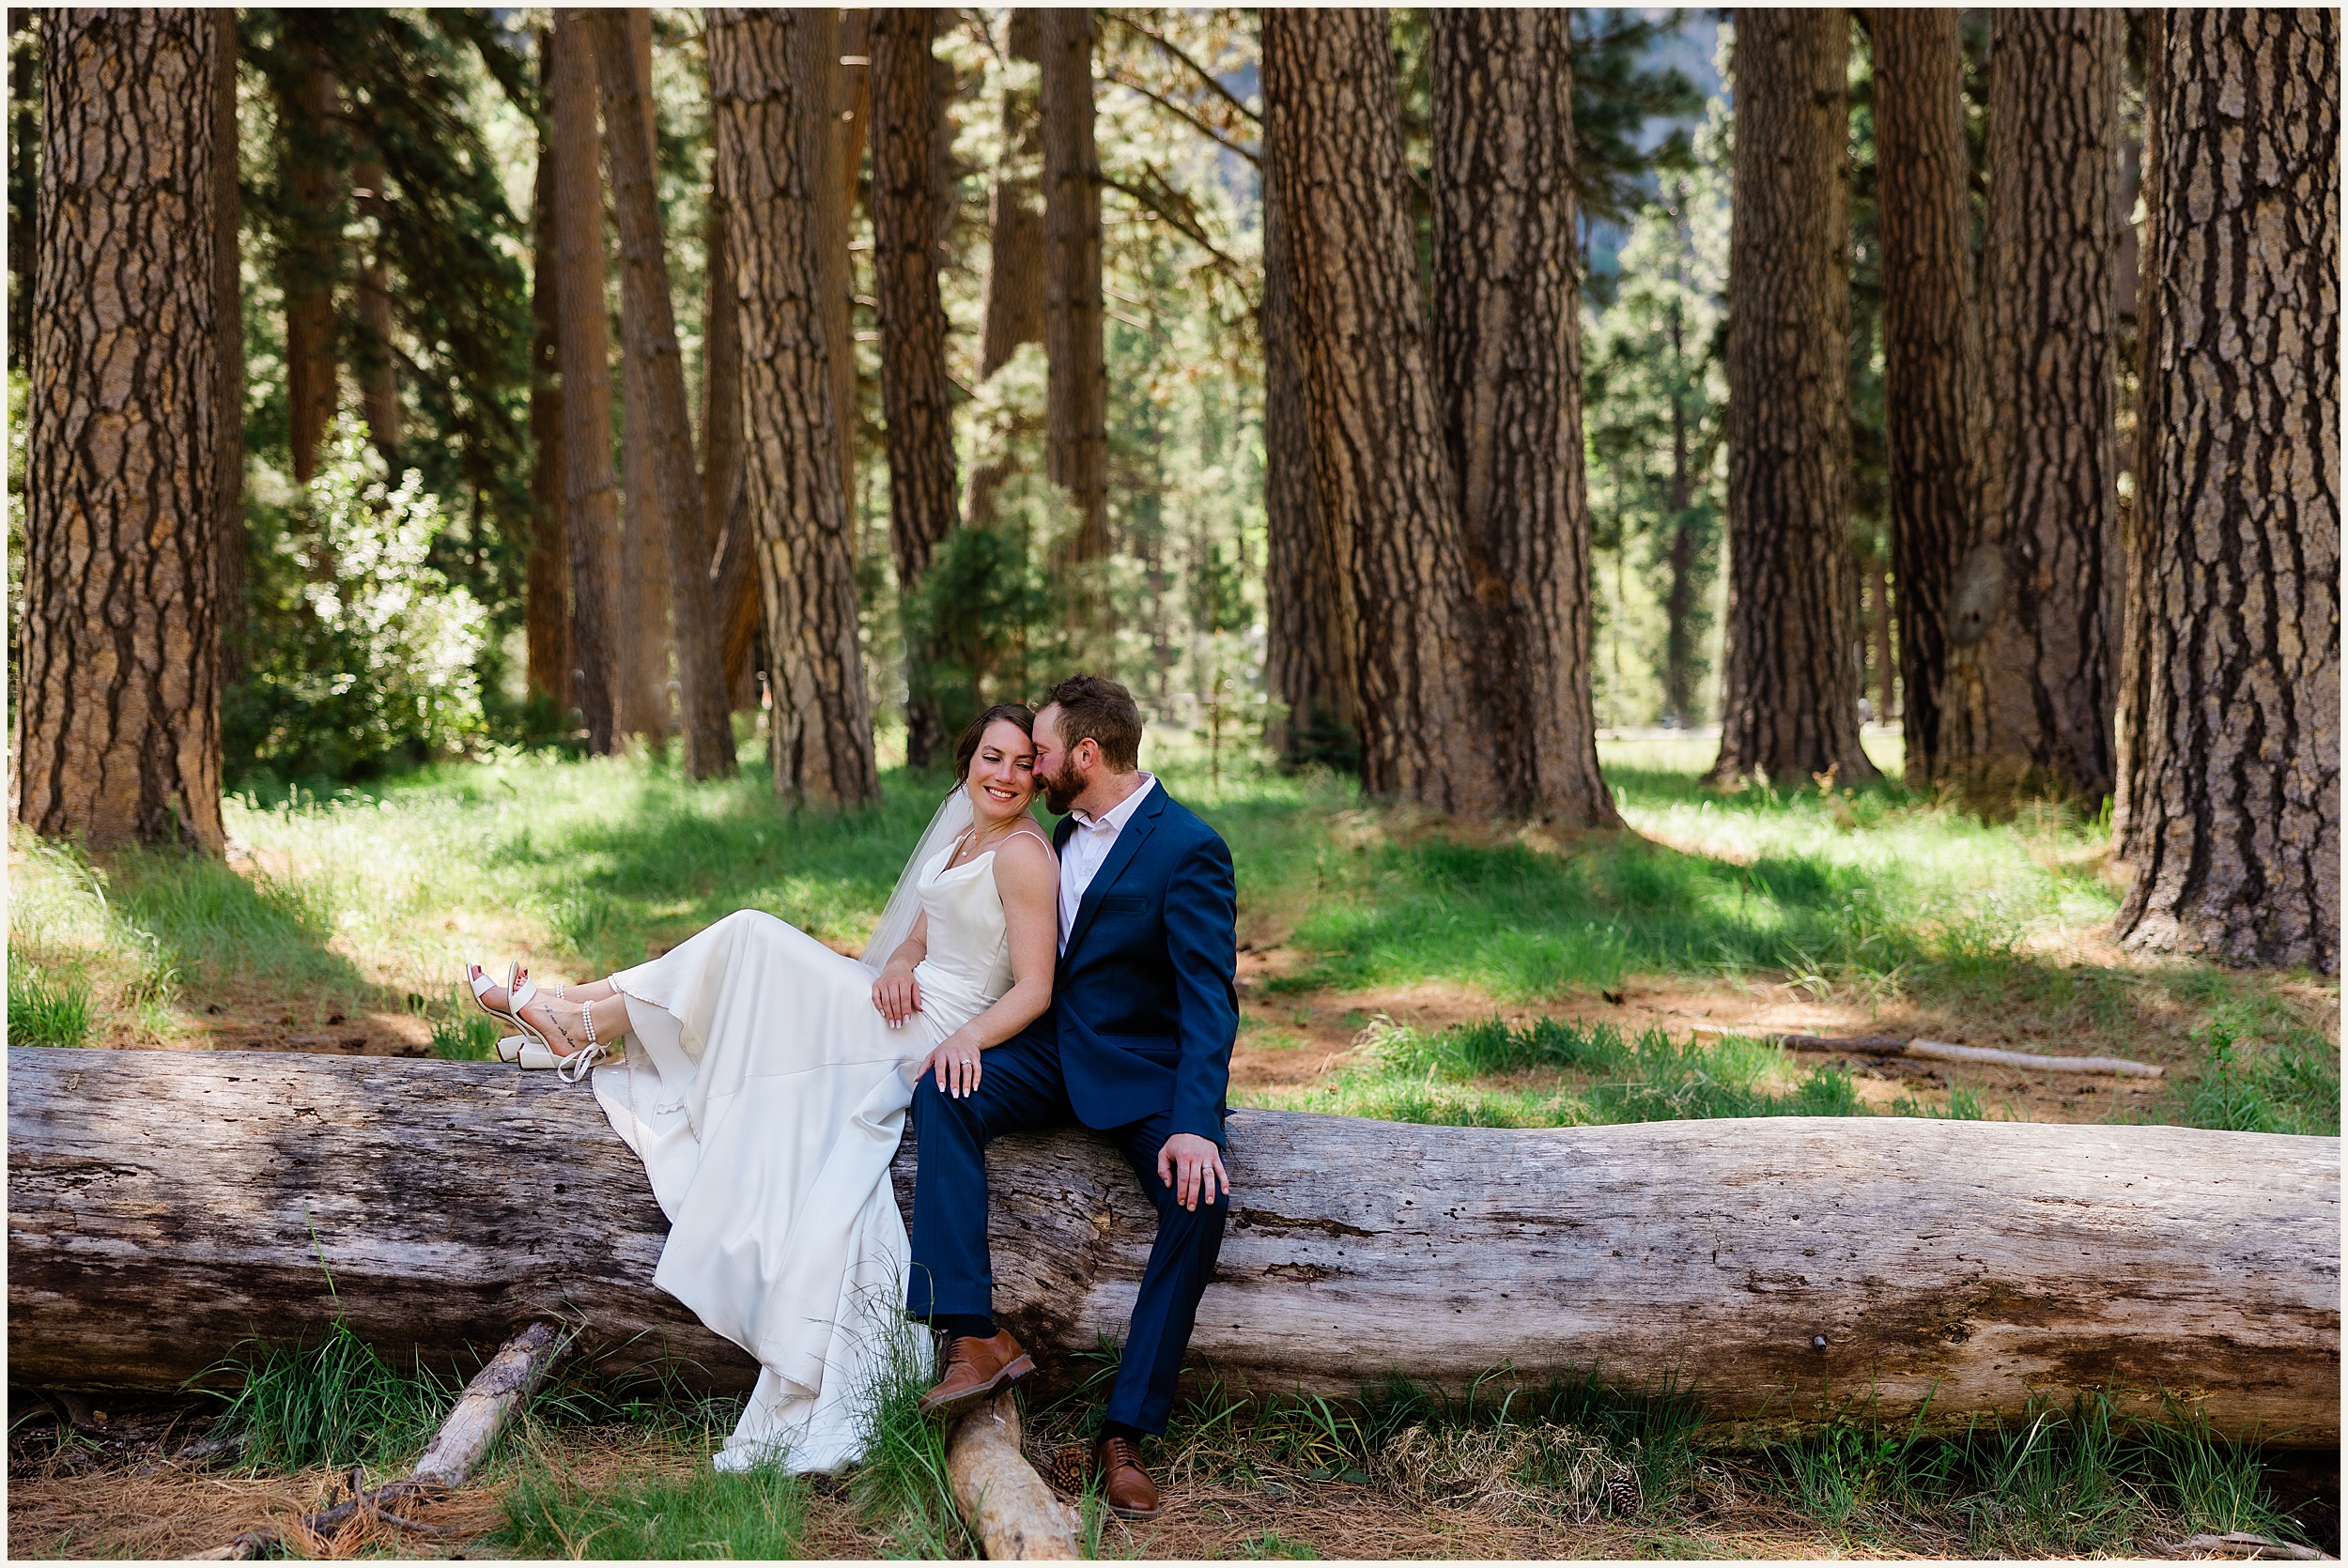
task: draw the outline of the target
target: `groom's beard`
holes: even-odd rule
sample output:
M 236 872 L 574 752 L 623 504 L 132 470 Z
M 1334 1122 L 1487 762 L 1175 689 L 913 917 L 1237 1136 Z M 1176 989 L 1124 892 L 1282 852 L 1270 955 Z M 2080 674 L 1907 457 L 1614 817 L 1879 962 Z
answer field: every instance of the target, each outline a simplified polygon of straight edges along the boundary
M 1070 762 L 1064 761 L 1058 773 L 1036 776 L 1044 792 L 1047 809 L 1055 815 L 1067 815 L 1076 799 L 1083 792 L 1085 782 L 1074 771 Z

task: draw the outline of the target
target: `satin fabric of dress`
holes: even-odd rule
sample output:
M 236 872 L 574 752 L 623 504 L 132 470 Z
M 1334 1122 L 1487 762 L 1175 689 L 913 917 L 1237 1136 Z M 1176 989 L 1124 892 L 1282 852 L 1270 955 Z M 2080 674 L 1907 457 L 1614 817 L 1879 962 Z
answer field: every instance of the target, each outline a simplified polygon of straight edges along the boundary
M 835 1471 L 862 1457 L 870 1392 L 885 1368 L 910 1251 L 888 1174 L 904 1128 L 915 1068 L 933 1048 L 1008 990 L 1012 980 L 1006 928 L 990 851 L 949 870 L 951 844 L 933 857 L 919 883 L 928 926 L 927 956 L 917 971 L 922 1011 L 892 1028 L 872 1005 L 873 972 L 768 914 L 745 910 L 721 919 L 659 959 L 611 976 L 628 1001 L 632 1027 L 623 1062 L 595 1071 L 594 1088 L 615 1130 L 639 1155 L 672 1227 L 654 1281 L 760 1361 L 761 1377 L 717 1464 L 735 1470 L 771 1460 L 797 1471 Z

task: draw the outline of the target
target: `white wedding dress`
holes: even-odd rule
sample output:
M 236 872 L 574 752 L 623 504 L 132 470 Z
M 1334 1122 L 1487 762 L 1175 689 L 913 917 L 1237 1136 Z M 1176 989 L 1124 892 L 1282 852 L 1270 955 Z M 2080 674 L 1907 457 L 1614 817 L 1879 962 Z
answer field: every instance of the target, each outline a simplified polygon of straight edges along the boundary
M 796 1471 L 835 1471 L 862 1457 L 868 1400 L 899 1324 L 910 1244 L 888 1180 L 919 1064 L 935 1045 L 1003 995 L 1013 979 L 992 850 L 949 870 L 950 841 L 907 873 L 927 920 L 927 955 L 917 970 L 921 1011 L 893 1029 L 873 1006 L 874 972 L 763 911 L 735 912 L 654 961 L 610 976 L 628 1000 L 632 1028 L 622 1062 L 595 1070 L 594 1090 L 620 1136 L 639 1154 L 672 1227 L 654 1280 L 718 1333 L 752 1353 L 763 1370 L 738 1426 L 715 1462 L 737 1470 L 772 1459 Z

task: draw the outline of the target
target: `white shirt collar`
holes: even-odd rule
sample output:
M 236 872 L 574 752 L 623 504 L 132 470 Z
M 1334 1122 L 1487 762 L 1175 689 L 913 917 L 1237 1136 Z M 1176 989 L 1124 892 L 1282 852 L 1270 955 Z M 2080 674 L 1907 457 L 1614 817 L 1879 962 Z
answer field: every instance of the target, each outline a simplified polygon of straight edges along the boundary
M 1144 772 L 1139 774 L 1142 783 L 1120 804 L 1097 819 L 1078 809 L 1071 813 L 1083 831 L 1120 833 L 1148 794 L 1155 782 L 1153 775 Z

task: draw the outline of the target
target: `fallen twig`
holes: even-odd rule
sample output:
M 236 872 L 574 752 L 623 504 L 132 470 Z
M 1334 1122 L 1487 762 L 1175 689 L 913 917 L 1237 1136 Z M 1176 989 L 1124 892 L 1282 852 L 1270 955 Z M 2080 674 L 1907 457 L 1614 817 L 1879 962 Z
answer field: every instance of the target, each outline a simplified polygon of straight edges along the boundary
M 2241 1530 L 2220 1534 L 2196 1534 L 2173 1543 L 2154 1542 L 2150 1545 L 2155 1553 L 2173 1559 L 2196 1559 L 2206 1553 L 2254 1560 L 2270 1558 L 2297 1560 L 2335 1560 L 2327 1553 Z
M 449 1528 L 410 1520 L 391 1510 L 410 1500 L 436 1498 L 460 1485 L 481 1463 L 508 1421 L 571 1344 L 570 1336 L 549 1324 L 537 1322 L 510 1339 L 471 1381 L 409 1476 L 370 1490 L 360 1490 L 360 1471 L 353 1469 L 347 1483 L 352 1495 L 343 1501 L 303 1517 L 294 1529 L 319 1536 L 331 1535 L 360 1513 L 402 1530 L 429 1534 L 450 1534 Z M 196 1556 L 198 1560 L 245 1560 L 258 1558 L 279 1544 L 281 1530 L 268 1528 L 242 1533 L 222 1547 Z
M 2014 1067 L 2040 1070 L 2155 1078 L 2165 1075 L 2162 1067 L 2114 1057 L 2090 1056 L 2084 1057 L 2056 1056 L 1889 1036 L 1822 1037 L 1803 1035 L 1782 1035 L 1768 1038 L 1788 1049 L 1805 1052 L 1907 1057 Z

